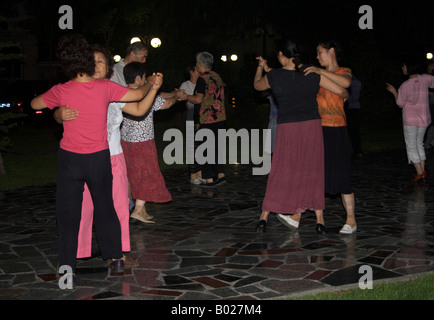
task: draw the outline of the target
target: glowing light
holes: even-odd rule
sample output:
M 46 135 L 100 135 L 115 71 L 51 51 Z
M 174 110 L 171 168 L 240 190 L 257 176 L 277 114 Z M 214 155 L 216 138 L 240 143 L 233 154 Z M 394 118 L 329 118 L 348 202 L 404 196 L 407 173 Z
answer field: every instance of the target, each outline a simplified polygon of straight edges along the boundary
M 151 39 L 150 43 L 153 48 L 157 48 L 161 46 L 161 44 L 162 44 L 160 39 L 158 38 L 155 38 Z
M 119 62 L 121 60 L 121 56 L 119 55 L 115 55 L 113 58 L 115 62 Z
M 231 56 L 231 60 L 233 61 L 237 61 L 238 60 L 238 56 L 236 54 L 232 54 Z
M 132 44 L 136 42 L 141 42 L 141 39 L 138 37 L 134 37 L 130 40 L 130 44 Z
M 221 58 L 222 61 L 225 62 L 227 61 L 227 56 L 226 55 L 222 55 Z
M 433 59 L 433 53 L 430 52 L 426 54 L 427 59 L 429 60 Z

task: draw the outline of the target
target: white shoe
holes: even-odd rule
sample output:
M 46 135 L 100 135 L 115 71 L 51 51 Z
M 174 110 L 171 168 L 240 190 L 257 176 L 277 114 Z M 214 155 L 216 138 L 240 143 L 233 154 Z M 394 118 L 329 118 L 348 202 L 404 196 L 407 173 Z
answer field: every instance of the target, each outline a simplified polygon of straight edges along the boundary
M 190 180 L 190 183 L 194 185 L 198 185 L 202 184 L 200 180 L 197 178 L 193 180 Z
M 290 218 L 290 215 L 277 214 L 277 217 L 280 222 L 286 226 L 292 229 L 295 228 L 297 229 L 299 226 L 299 222 L 294 220 L 295 219 Z
M 344 234 L 351 234 L 355 232 L 356 232 L 357 228 L 357 225 L 356 225 L 353 227 L 349 226 L 351 225 L 345 224 L 342 228 L 339 233 Z
M 207 182 L 207 180 L 200 177 L 197 177 L 196 180 L 197 180 L 202 184 L 208 183 Z

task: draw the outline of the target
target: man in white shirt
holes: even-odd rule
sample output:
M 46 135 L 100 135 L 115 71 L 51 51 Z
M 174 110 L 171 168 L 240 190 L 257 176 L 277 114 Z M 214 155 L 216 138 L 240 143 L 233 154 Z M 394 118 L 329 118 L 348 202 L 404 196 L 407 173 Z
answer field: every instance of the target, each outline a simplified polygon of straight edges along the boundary
M 110 80 L 119 84 L 126 87 L 128 86 L 126 82 L 123 74 L 123 70 L 126 65 L 131 62 L 136 62 L 145 63 L 148 55 L 148 49 L 144 43 L 140 42 L 135 42 L 127 47 L 126 53 L 126 57 L 119 62 L 114 65 L 113 70 L 113 74 Z

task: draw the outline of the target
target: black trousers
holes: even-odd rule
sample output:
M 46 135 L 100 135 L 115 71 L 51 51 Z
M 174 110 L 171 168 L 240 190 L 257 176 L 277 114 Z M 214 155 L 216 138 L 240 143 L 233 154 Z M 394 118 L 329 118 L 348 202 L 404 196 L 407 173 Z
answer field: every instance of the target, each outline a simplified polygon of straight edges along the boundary
M 346 109 L 347 125 L 351 143 L 354 155 L 363 154 L 361 138 L 359 129 L 360 125 L 360 116 L 359 114 L 360 110 L 358 109 Z
M 202 165 L 202 178 L 207 179 L 214 178 L 220 173 L 225 173 L 224 165 L 218 163 L 219 155 L 219 147 L 218 149 L 219 144 L 218 131 L 220 129 L 226 129 L 226 121 L 215 122 L 217 123 L 207 124 L 201 124 L 200 129 L 206 128 L 211 130 L 213 132 L 215 139 L 214 153 L 215 157 L 215 164 L 206 163 Z
M 117 259 L 122 258 L 121 232 L 120 223 L 113 205 L 112 188 L 112 174 L 109 149 L 90 154 L 79 154 L 59 149 L 58 156 L 57 188 L 56 193 L 56 213 L 58 232 L 58 258 L 59 266 L 66 265 L 75 270 L 79 229 L 80 225 L 84 184 L 88 185 L 91 194 L 94 207 L 94 221 L 98 243 L 101 254 L 104 259 L 112 258 Z

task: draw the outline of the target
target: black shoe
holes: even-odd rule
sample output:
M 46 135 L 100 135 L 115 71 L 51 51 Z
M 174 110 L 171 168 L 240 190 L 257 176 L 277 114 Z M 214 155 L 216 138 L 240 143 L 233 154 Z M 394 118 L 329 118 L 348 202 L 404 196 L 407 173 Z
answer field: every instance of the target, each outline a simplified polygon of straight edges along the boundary
M 257 225 L 255 231 L 259 233 L 265 233 L 266 231 L 267 222 L 264 220 L 260 220 Z
M 199 185 L 199 186 L 207 188 L 211 188 L 216 187 L 225 183 L 226 183 L 226 180 L 224 176 L 223 178 L 219 179 L 213 179 L 213 182 L 207 183 L 206 183 Z
M 113 260 L 110 264 L 110 267 L 114 273 L 123 273 L 124 271 L 124 261 L 121 259 L 117 260 Z
M 316 231 L 318 234 L 322 234 L 325 233 L 325 226 L 322 224 L 317 223 L 316 227 Z

